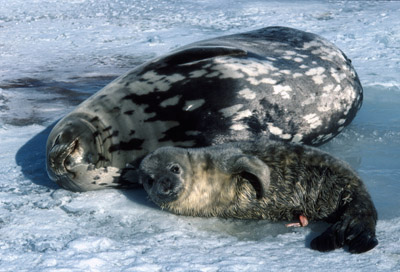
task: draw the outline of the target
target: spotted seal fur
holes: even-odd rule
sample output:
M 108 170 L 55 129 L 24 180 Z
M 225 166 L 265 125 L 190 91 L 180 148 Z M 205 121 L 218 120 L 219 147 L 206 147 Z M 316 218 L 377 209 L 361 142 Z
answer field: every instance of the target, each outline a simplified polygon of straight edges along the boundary
M 179 215 L 247 219 L 286 220 L 290 221 L 300 219 L 300 223 L 288 225 L 304 226 L 311 220 L 315 221 L 322 220 L 333 223 L 327 230 L 311 242 L 311 248 L 321 251 L 328 251 L 345 246 L 353 253 L 360 253 L 370 250 L 378 244 L 375 234 L 377 213 L 373 203 L 359 176 L 345 163 L 315 148 L 296 144 L 261 140 L 256 142 L 247 142 L 231 143 L 202 148 L 162 147 L 145 157 L 140 165 L 141 181 L 150 198 L 163 209 Z
M 49 136 L 47 144 L 47 168 L 50 178 L 66 189 L 82 191 L 113 187 L 128 187 L 137 185 L 136 167 L 140 159 L 160 146 L 200 147 L 232 141 L 252 139 L 262 136 L 278 140 L 317 145 L 324 143 L 336 135 L 351 122 L 362 103 L 362 87 L 349 59 L 333 44 L 316 35 L 298 30 L 284 27 L 268 27 L 258 30 L 196 42 L 141 65 L 115 80 L 95 94 L 58 122 Z

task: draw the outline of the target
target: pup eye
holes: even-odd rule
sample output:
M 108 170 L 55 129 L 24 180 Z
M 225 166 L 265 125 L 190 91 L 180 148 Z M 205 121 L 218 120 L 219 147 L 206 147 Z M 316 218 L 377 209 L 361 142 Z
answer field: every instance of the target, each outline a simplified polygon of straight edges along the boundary
M 175 165 L 172 165 L 169 169 L 172 173 L 177 174 L 181 173 L 180 172 L 180 170 L 179 166 Z

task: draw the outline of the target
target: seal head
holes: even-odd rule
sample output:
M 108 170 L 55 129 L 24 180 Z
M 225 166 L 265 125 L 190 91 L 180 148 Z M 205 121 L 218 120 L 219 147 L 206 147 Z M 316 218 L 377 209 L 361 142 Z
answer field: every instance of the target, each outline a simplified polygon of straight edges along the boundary
M 87 178 L 83 177 L 85 173 L 99 169 L 104 170 L 110 160 L 111 153 L 104 152 L 105 145 L 102 139 L 104 132 L 87 119 L 77 115 L 76 118 L 68 118 L 58 123 L 49 136 L 46 149 L 47 157 L 46 164 L 49 177 L 63 188 L 74 191 L 85 191 L 91 189 L 92 185 L 87 183 Z

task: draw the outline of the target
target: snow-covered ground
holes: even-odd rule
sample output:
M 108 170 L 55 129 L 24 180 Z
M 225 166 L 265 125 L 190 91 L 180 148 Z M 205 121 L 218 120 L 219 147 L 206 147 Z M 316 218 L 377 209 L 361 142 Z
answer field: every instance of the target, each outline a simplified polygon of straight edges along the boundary
M 204 0 L 16 0 L 12 1 L 0 0 L 0 271 L 361 271 L 400 271 L 400 2 L 372 1 L 304 1 Z M 354 256 L 343 250 L 321 253 L 311 250 L 308 243 L 327 226 L 318 223 L 302 229 L 286 229 L 283 222 L 246 221 L 181 217 L 160 210 L 148 200 L 143 190 L 129 191 L 110 190 L 82 193 L 74 193 L 60 189 L 47 178 L 44 165 L 44 145 L 52 123 L 64 115 L 80 102 L 119 75 L 144 61 L 182 45 L 201 39 L 259 28 L 272 25 L 284 25 L 316 33 L 335 43 L 352 59 L 365 90 L 364 106 L 352 124 L 322 149 L 344 159 L 357 169 L 369 189 L 379 213 L 377 234 L 380 244 L 371 252 Z

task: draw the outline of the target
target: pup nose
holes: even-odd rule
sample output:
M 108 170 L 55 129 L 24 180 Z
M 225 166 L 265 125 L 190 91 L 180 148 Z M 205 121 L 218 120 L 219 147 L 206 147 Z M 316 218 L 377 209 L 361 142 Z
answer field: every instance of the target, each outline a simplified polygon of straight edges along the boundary
M 175 184 L 169 177 L 164 177 L 160 179 L 158 183 L 158 194 L 162 196 L 166 196 L 170 195 L 173 191 Z

